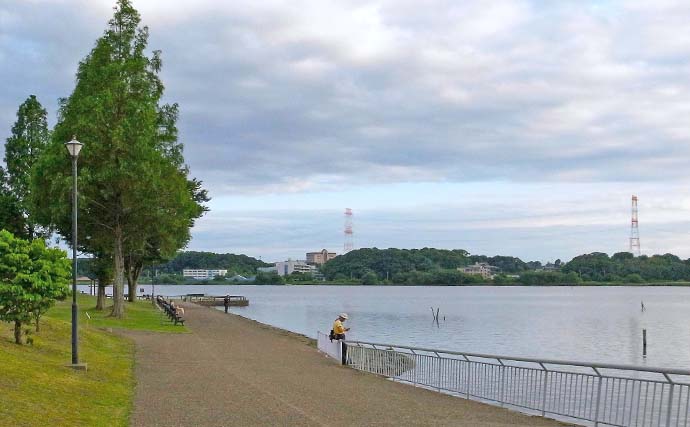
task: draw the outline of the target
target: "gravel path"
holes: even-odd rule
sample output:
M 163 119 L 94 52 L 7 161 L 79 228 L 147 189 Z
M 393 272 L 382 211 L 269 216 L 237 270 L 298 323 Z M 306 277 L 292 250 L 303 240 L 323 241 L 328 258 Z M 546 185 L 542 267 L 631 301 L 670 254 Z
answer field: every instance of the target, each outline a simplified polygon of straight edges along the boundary
M 187 325 L 192 332 L 188 334 L 168 334 L 130 331 L 123 333 L 136 341 L 135 373 L 137 381 L 134 409 L 131 418 L 131 426 L 401 426 L 423 425 L 444 426 L 547 426 L 564 425 L 554 421 L 525 415 L 495 407 L 397 383 L 341 366 L 318 352 L 306 338 L 233 315 L 227 315 L 220 311 L 185 303 Z

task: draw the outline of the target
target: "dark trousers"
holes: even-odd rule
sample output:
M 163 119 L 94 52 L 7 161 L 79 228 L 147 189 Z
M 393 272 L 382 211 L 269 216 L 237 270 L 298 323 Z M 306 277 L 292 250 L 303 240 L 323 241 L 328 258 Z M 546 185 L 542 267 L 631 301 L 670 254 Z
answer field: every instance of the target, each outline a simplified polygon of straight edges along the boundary
M 342 361 L 341 359 L 342 365 L 347 365 L 347 346 L 345 342 L 341 341 L 341 351 Z
M 224 305 L 225 313 L 228 313 L 228 305 Z

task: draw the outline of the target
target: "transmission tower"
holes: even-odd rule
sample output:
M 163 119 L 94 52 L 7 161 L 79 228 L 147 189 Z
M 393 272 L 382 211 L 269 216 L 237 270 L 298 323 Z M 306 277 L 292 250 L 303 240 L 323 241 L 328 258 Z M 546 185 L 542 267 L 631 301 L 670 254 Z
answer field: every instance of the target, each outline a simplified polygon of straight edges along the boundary
M 344 233 L 344 248 L 343 252 L 346 253 L 354 249 L 353 236 L 353 225 L 352 221 L 353 217 L 352 209 L 346 208 L 345 212 Z
M 631 227 L 629 243 L 629 252 L 637 256 L 641 255 L 640 244 L 639 232 L 638 223 L 638 200 L 637 196 L 633 195 L 632 198 L 632 206 Z

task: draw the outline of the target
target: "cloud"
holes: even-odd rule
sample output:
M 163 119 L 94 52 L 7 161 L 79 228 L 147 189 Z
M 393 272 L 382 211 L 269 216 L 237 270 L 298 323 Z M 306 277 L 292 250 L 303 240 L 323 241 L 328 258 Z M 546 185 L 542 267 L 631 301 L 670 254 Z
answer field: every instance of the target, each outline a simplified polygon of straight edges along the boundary
M 675 180 L 688 178 L 687 168 L 675 167 L 678 155 L 688 155 L 690 126 L 685 118 L 690 111 L 688 69 L 690 31 L 684 24 L 690 15 L 690 8 L 671 3 L 658 7 L 636 2 L 530 2 L 526 1 L 454 2 L 439 0 L 426 3 L 391 1 L 286 2 L 200 2 L 193 7 L 183 2 L 135 1 L 152 33 L 150 47 L 163 49 L 168 100 L 181 102 L 181 135 L 192 170 L 220 193 L 241 191 L 309 191 L 314 185 L 345 182 L 360 184 L 375 180 L 414 182 L 425 180 L 476 181 L 494 180 L 535 181 Z M 69 93 L 77 61 L 88 52 L 110 15 L 110 2 L 16 2 L 3 6 L 0 54 L 5 60 L 0 74 L 10 90 L 0 98 L 1 130 L 7 134 L 9 113 L 27 94 L 36 92 L 48 104 Z
M 690 27 L 690 6 L 679 2 L 613 1 L 432 1 L 390 0 L 295 1 L 173 2 L 139 0 L 134 2 L 151 31 L 150 48 L 163 50 L 163 76 L 168 101 L 181 103 L 180 134 L 191 169 L 218 198 L 239 194 L 259 196 L 286 193 L 294 195 L 367 189 L 370 184 L 414 186 L 418 183 L 500 183 L 505 190 L 540 183 L 560 183 L 562 190 L 572 183 L 600 184 L 603 188 L 617 188 L 615 183 L 655 183 L 658 189 L 671 185 L 681 191 L 690 174 L 685 164 L 690 154 Z M 78 61 L 87 54 L 111 17 L 113 1 L 45 1 L 0 3 L 0 135 L 8 135 L 17 106 L 32 92 L 49 108 L 53 124 L 57 98 L 70 94 Z M 557 214 L 540 222 L 555 227 L 580 227 L 578 220 L 569 223 Z M 604 226 L 607 211 L 603 208 L 586 220 L 591 229 Z M 473 230 L 480 234 L 486 224 L 478 219 Z M 242 223 L 228 234 L 245 235 Z M 492 231 L 511 227 L 490 223 Z M 533 230 L 526 218 L 519 227 Z M 267 204 L 256 215 L 273 209 Z

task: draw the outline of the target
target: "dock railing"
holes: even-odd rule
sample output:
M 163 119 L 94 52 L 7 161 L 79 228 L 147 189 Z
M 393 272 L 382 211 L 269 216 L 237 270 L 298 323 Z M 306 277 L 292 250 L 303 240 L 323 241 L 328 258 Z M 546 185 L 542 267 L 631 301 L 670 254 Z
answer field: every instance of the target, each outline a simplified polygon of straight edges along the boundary
M 345 340 L 347 363 L 350 367 L 441 392 L 522 410 L 551 418 L 562 418 L 585 425 L 604 426 L 659 426 L 688 427 L 690 408 L 690 370 L 657 368 L 638 366 L 501 356 Z

